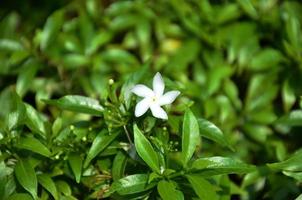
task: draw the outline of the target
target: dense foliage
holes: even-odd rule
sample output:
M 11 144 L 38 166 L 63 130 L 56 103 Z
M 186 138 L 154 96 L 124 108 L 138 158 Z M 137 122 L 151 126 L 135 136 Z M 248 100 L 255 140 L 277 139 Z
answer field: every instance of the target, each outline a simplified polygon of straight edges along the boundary
M 123 1 L 90 0 L 82 1 L 32 1 L 20 0 L 17 2 L 2 2 L 0 11 L 0 199 L 18 200 L 42 199 L 68 200 L 73 199 L 201 199 L 205 200 L 226 199 L 301 199 L 302 163 L 302 102 L 300 98 L 302 91 L 302 1 L 262 0 L 163 0 L 149 1 L 145 0 Z M 168 114 L 168 120 L 155 119 L 150 112 L 138 118 L 134 116 L 135 105 L 141 99 L 130 92 L 133 86 L 139 83 L 150 85 L 155 72 L 161 72 L 166 84 L 166 90 L 179 90 L 181 94 L 172 105 L 164 107 Z

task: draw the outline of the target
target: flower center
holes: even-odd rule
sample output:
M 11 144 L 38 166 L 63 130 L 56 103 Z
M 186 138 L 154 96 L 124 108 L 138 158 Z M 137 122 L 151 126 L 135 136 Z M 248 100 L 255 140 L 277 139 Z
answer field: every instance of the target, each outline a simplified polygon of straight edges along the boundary
M 151 99 L 152 104 L 153 103 L 157 102 L 157 97 L 155 96 L 154 95 Z

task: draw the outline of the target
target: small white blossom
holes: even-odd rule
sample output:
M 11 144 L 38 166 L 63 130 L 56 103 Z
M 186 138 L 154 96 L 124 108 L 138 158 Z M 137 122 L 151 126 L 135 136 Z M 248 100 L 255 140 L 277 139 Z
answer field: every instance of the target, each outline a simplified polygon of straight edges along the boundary
M 153 79 L 153 90 L 152 90 L 146 86 L 141 84 L 135 85 L 132 90 L 133 93 L 144 98 L 139 102 L 138 102 L 135 108 L 135 116 L 138 117 L 142 116 L 150 108 L 151 111 L 153 116 L 157 118 L 164 119 L 168 119 L 167 113 L 161 107 L 161 106 L 169 104 L 171 104 L 176 98 L 180 93 L 180 92 L 175 90 L 171 91 L 168 92 L 164 94 L 165 85 L 162 77 L 160 73 L 156 73 L 156 74 Z

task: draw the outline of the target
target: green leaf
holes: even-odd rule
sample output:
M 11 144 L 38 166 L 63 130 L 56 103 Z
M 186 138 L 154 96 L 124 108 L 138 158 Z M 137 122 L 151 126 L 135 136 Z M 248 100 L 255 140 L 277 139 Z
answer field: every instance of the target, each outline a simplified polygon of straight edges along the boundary
M 287 112 L 291 109 L 294 104 L 296 100 L 296 98 L 295 93 L 293 88 L 290 84 L 290 80 L 289 79 L 285 81 L 282 85 L 282 97 L 284 110 Z
M 302 149 L 300 149 L 289 158 L 286 160 L 281 162 L 275 163 L 267 164 L 271 169 L 278 170 L 282 170 L 294 172 L 302 172 Z
M 116 132 L 112 134 L 108 135 L 106 131 L 101 131 L 96 137 L 93 142 L 91 147 L 90 148 L 84 163 L 84 168 L 86 168 L 89 164 L 93 158 L 94 158 L 108 146 L 119 134 L 119 132 Z
M 258 14 L 251 1 L 249 0 L 237 0 L 237 1 L 246 13 L 253 18 L 257 18 L 258 16 Z
M 6 200 L 33 200 L 33 199 L 29 194 L 25 193 L 16 193 L 12 195 Z
M 57 36 L 63 23 L 63 20 L 64 14 L 62 10 L 60 10 L 55 12 L 50 16 L 49 16 L 43 29 L 41 37 L 40 46 L 43 51 L 47 49 L 53 42 Z
M 82 160 L 81 155 L 77 154 L 71 154 L 70 156 L 69 154 L 68 161 L 69 159 L 69 164 L 73 172 L 77 183 L 81 183 L 80 182 L 82 171 Z
M 36 199 L 37 195 L 37 179 L 36 174 L 34 169 L 31 165 L 29 161 L 25 160 L 18 160 L 18 161 L 15 167 L 15 174 L 17 179 L 21 186 L 31 194 L 34 199 Z
M 182 156 L 183 166 L 186 166 L 188 162 L 191 158 L 193 155 L 197 145 L 198 145 L 199 141 L 200 141 L 199 128 L 197 120 L 191 111 L 189 109 L 185 112 L 183 124 L 182 141 Z
M 37 139 L 33 137 L 21 137 L 19 143 L 17 147 L 22 149 L 26 149 L 31 151 L 42 155 L 46 157 L 50 157 L 51 155 L 51 153 L 48 148 Z
M 134 139 L 136 150 L 138 154 L 147 164 L 152 170 L 158 173 L 160 173 L 159 162 L 157 154 L 153 148 L 151 144 L 139 129 L 136 124 L 133 127 L 134 135 Z
M 176 189 L 176 186 L 174 182 L 173 181 L 169 181 L 161 180 L 158 184 L 157 188 L 158 192 L 163 200 L 172 200 L 170 199 L 177 200 L 183 200 L 184 198 L 184 196 L 182 192 Z
M 39 113 L 30 105 L 26 103 L 25 102 L 26 114 L 26 122 L 25 122 L 29 129 L 33 131 L 34 132 L 39 133 L 44 139 L 46 136 L 46 131 L 43 118 L 41 117 L 40 113 Z
M 114 181 L 116 181 L 123 177 L 127 161 L 127 157 L 124 152 L 119 151 L 116 155 L 113 162 L 112 169 L 112 177 Z
M 300 110 L 293 110 L 288 114 L 283 116 L 277 120 L 276 119 L 275 124 L 285 125 L 290 126 L 302 126 L 302 111 Z
M 50 176 L 46 174 L 40 174 L 36 177 L 38 178 L 38 182 L 53 196 L 55 200 L 59 199 L 57 190 L 56 186 L 54 182 Z
M 186 177 L 190 183 L 198 197 L 203 200 L 214 200 L 219 199 L 217 194 L 216 191 L 217 190 L 216 187 L 215 187 L 205 179 L 199 176 L 193 175 L 186 175 Z
M 253 171 L 256 170 L 256 167 L 242 162 L 241 161 L 226 157 L 220 157 L 216 156 L 218 157 L 201 158 L 194 161 L 191 167 L 192 172 L 198 172 L 199 175 L 205 176 L 209 176 L 225 174 L 240 173 L 248 173 Z
M 208 139 L 212 140 L 223 146 L 225 146 L 232 150 L 233 150 L 233 148 L 223 133 L 216 125 L 209 121 L 205 119 L 201 118 L 198 119 L 200 134 Z
M 149 190 L 150 188 L 154 187 L 154 184 L 149 184 L 148 186 L 148 175 L 146 174 L 133 174 L 135 175 L 130 175 L 118 180 L 118 181 L 113 182 L 109 192 L 116 192 L 121 195 L 124 195 L 137 193 Z
M 45 103 L 59 107 L 60 109 L 72 111 L 76 112 L 89 114 L 97 116 L 101 116 L 104 110 L 97 100 L 87 97 L 76 95 L 66 95 L 66 96 L 59 98 L 61 99 L 51 100 L 43 100 Z
M 18 77 L 16 84 L 16 91 L 21 97 L 25 95 L 25 94 L 32 84 L 32 82 L 38 69 L 38 62 L 34 59 L 30 59 L 23 64 L 23 68 Z

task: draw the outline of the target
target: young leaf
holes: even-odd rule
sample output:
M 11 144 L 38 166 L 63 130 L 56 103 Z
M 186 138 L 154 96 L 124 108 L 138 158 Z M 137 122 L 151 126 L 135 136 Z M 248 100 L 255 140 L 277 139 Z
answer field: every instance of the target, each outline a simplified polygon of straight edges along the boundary
M 183 166 L 186 166 L 188 162 L 191 158 L 192 157 L 198 143 L 200 139 L 199 132 L 199 128 L 197 120 L 191 111 L 189 109 L 185 112 L 183 125 L 182 142 L 182 156 Z
M 215 125 L 211 122 L 206 120 L 207 119 L 200 118 L 198 119 L 200 134 L 203 136 L 209 139 L 214 141 L 223 146 L 227 146 L 229 149 L 233 150 L 233 148 L 230 144 L 228 140 L 224 135 L 222 131 Z
M 133 174 L 135 175 L 130 175 L 121 179 L 120 179 L 112 184 L 112 185 L 109 192 L 116 192 L 121 195 L 125 195 L 137 193 L 145 191 L 155 186 L 154 184 L 147 184 L 148 180 L 148 175 L 146 174 Z
M 186 177 L 190 183 L 198 197 L 203 200 L 214 200 L 219 199 L 217 194 L 216 191 L 216 187 L 214 186 L 205 179 L 199 176 L 193 175 L 186 175 Z
M 66 95 L 66 96 L 59 98 L 61 99 L 51 100 L 43 100 L 45 103 L 59 107 L 60 109 L 72 111 L 76 112 L 89 114 L 97 116 L 101 116 L 104 110 L 97 100 L 87 97 L 76 95 Z
M 220 157 L 216 156 L 218 157 L 201 158 L 194 161 L 191 167 L 192 172 L 193 171 L 197 171 L 199 175 L 208 176 L 237 173 L 248 173 L 253 171 L 256 169 L 255 166 L 246 164 L 240 161 L 225 157 Z
M 84 163 L 84 168 L 86 168 L 89 164 L 93 158 L 94 158 L 108 146 L 119 134 L 119 132 L 116 132 L 110 135 L 107 135 L 105 132 L 107 131 L 102 131 L 97 135 L 92 144 L 91 148 L 90 148 Z
M 31 151 L 42 155 L 46 157 L 50 157 L 51 155 L 51 153 L 45 145 L 43 144 L 37 139 L 33 137 L 23 137 L 22 139 L 21 137 L 19 143 L 17 147 L 22 149 L 26 149 Z
M 59 199 L 57 189 L 55 184 L 49 175 L 45 174 L 40 174 L 36 177 L 38 178 L 38 182 L 53 196 L 55 200 L 58 200 Z
M 147 164 L 152 170 L 158 173 L 160 173 L 159 165 L 159 161 L 156 153 L 151 144 L 139 129 L 136 124 L 133 127 L 134 135 L 134 139 L 136 150 L 139 155 Z
M 18 161 L 15 167 L 15 174 L 17 179 L 21 186 L 31 194 L 34 199 L 36 199 L 37 195 L 37 179 L 36 174 L 34 169 L 31 165 L 29 161 L 25 160 L 18 160 Z
M 158 183 L 157 189 L 160 195 L 163 200 L 172 200 L 170 199 L 177 200 L 184 200 L 184 196 L 182 192 L 176 189 L 175 183 L 170 181 L 169 182 L 164 180 L 163 180 Z
M 69 164 L 73 172 L 77 183 L 81 183 L 80 182 L 82 171 L 82 159 L 80 155 L 78 154 L 72 154 L 70 155 L 69 156 Z

